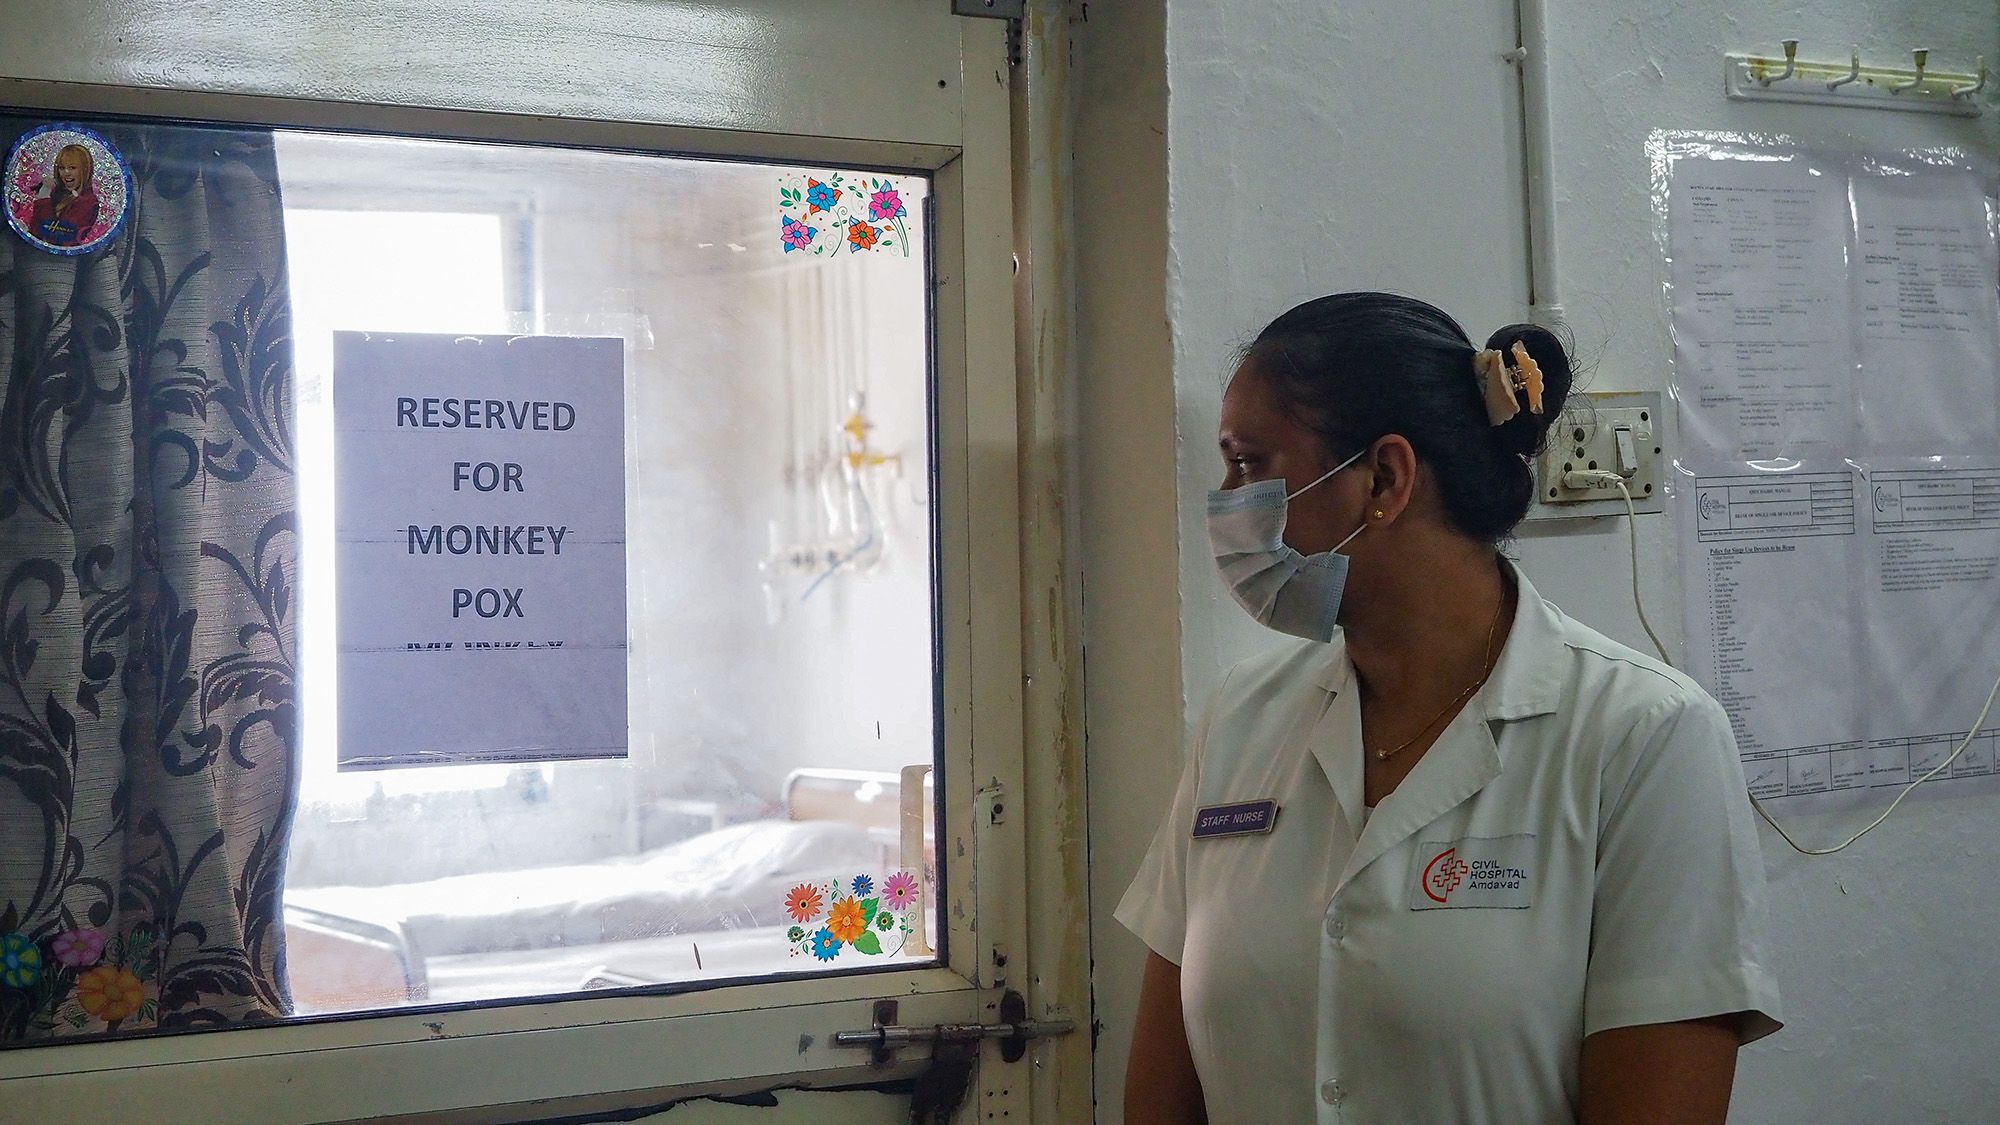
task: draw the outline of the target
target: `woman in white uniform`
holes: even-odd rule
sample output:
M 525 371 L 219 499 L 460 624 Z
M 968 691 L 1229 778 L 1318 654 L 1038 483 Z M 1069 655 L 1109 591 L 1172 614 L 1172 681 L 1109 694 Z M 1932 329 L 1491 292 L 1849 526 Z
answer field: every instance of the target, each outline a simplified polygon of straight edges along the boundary
M 1299 639 L 1232 668 L 1209 705 L 1169 814 L 1117 916 L 1150 946 L 1126 1090 L 1127 1122 L 1723 1122 L 1739 1045 L 1777 1029 L 1777 995 L 1756 948 L 1762 862 L 1728 717 L 1686 677 L 1563 616 L 1498 549 L 1530 505 L 1531 467 L 1570 386 L 1570 364 L 1559 341 L 1534 325 L 1501 329 L 1479 350 L 1450 317 L 1426 303 L 1385 294 L 1349 293 L 1312 300 L 1279 317 L 1253 343 L 1224 396 L 1220 444 L 1227 475 L 1209 503 L 1210 534 L 1223 579 L 1255 618 Z

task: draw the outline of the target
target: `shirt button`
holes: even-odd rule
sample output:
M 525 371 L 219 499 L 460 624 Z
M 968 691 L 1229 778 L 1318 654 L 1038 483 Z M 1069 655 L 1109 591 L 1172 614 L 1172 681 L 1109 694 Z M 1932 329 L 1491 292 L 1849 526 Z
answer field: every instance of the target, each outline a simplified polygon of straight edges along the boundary
M 1344 1099 L 1346 1091 L 1340 1081 L 1331 1079 L 1324 1082 L 1320 1088 L 1320 1094 L 1323 1101 L 1330 1105 L 1338 1106 Z
M 1345 929 L 1344 919 L 1339 914 L 1334 914 L 1327 919 L 1325 930 L 1329 937 L 1337 940 L 1344 937 Z

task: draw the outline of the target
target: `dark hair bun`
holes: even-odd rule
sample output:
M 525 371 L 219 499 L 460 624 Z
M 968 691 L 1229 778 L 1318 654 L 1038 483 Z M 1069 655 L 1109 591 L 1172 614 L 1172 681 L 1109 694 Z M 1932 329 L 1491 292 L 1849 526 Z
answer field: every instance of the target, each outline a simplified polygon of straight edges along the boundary
M 1436 306 L 1405 296 L 1376 292 L 1336 293 L 1302 303 L 1276 319 L 1260 333 L 1245 356 L 1244 369 L 1261 379 L 1288 413 L 1316 432 L 1332 462 L 1342 461 L 1388 433 L 1402 435 L 1431 473 L 1446 516 L 1454 528 L 1470 538 L 1494 543 L 1509 534 L 1528 511 L 1537 485 L 1523 456 L 1538 453 L 1569 392 L 1573 375 L 1568 351 L 1555 334 L 1535 325 L 1513 325 L 1494 334 L 1486 346 L 1507 353 L 1518 341 L 1543 372 L 1543 413 L 1523 411 L 1500 427 L 1492 426 L 1475 366 L 1477 349 L 1460 325 Z
M 1490 336 L 1485 346 L 1500 352 L 1509 366 L 1514 366 L 1513 345 L 1520 343 L 1541 371 L 1543 379 L 1543 409 L 1539 415 L 1527 410 L 1526 396 L 1522 393 L 1522 412 L 1494 430 L 1495 439 L 1506 452 L 1533 459 L 1542 450 L 1548 431 L 1562 410 L 1572 382 L 1572 368 L 1567 348 L 1553 332 L 1539 325 L 1522 323 L 1505 326 Z

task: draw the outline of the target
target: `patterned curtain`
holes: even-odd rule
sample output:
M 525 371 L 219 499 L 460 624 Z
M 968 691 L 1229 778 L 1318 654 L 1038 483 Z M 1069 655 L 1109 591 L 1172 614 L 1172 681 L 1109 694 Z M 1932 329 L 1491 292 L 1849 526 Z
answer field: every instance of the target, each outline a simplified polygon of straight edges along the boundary
M 111 245 L 82 257 L 53 257 L 0 230 L 0 352 L 8 366 L 0 412 L 0 1041 L 277 1018 L 288 1012 L 281 920 L 283 870 L 296 788 L 296 541 L 289 324 L 280 199 L 270 134 L 174 125 L 102 125 L 98 130 L 129 159 L 136 185 L 131 221 Z M 0 152 L 37 122 L 0 118 Z

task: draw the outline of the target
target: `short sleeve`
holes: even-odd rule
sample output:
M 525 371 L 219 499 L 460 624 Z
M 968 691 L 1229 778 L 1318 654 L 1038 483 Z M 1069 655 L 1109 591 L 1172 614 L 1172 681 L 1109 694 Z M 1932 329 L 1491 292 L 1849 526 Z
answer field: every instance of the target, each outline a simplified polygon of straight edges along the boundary
M 1116 919 L 1143 940 L 1150 949 L 1177 965 L 1181 964 L 1187 928 L 1186 861 L 1200 785 L 1201 764 L 1215 705 L 1213 699 L 1204 715 L 1192 752 L 1187 755 L 1174 799 L 1139 870 L 1113 914 Z M 1215 695 L 1220 698 L 1234 673 L 1233 668 Z
M 1607 761 L 1584 1017 L 1586 1035 L 1612 1028 L 1746 1013 L 1741 1030 L 1744 1043 L 1769 1034 L 1782 1026 L 1776 984 L 1761 961 L 1760 936 L 1764 890 L 1763 861 L 1736 747 L 1722 708 L 1698 689 L 1686 688 L 1655 705 L 1635 728 L 1628 748 Z
M 1140 869 L 1116 909 L 1114 917 L 1143 940 L 1150 949 L 1178 965 L 1181 961 L 1186 932 L 1186 859 L 1199 773 L 1197 757 L 1188 755 L 1169 813 L 1160 825 Z

